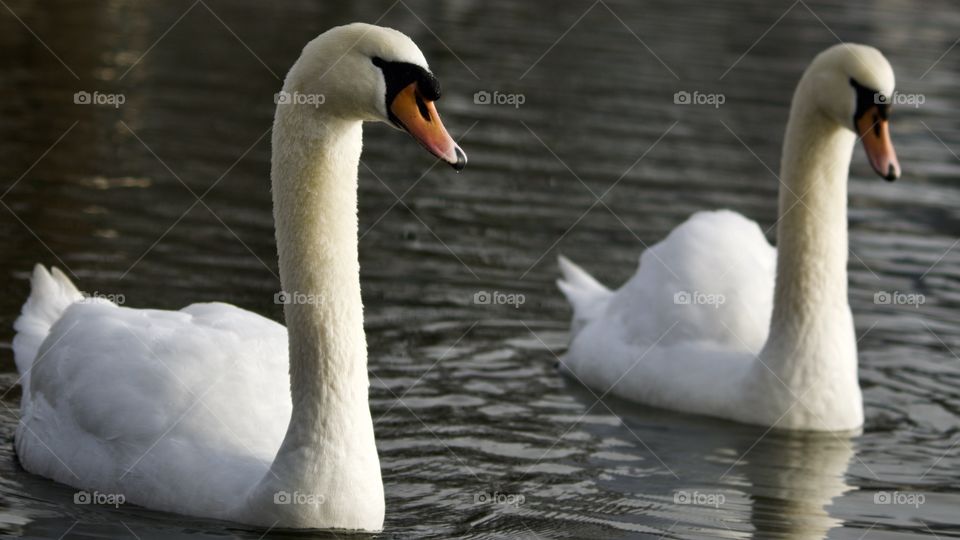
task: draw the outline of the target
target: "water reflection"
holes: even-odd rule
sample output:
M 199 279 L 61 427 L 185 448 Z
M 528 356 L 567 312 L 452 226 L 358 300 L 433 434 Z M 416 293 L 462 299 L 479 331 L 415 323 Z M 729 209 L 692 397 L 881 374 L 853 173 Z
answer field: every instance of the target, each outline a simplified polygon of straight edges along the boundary
M 775 435 L 780 441 L 768 443 L 760 442 L 748 455 L 749 465 L 743 477 L 753 486 L 751 520 L 757 538 L 821 539 L 826 537 L 828 531 L 842 524 L 841 520 L 831 516 L 828 509 L 834 500 L 852 489 L 845 480 L 848 465 L 854 457 L 853 441 L 843 434 L 836 436 Z
M 660 479 L 673 477 L 658 498 L 662 502 L 655 513 L 668 518 L 682 517 L 677 523 L 667 522 L 663 530 L 684 537 L 768 538 L 811 539 L 825 538 L 829 531 L 844 524 L 830 513 L 832 502 L 855 488 L 847 482 L 848 467 L 855 458 L 855 433 L 797 433 L 740 425 L 718 420 L 694 418 L 670 412 L 644 408 L 616 399 L 606 399 L 602 409 L 620 420 L 627 429 L 622 443 L 652 464 L 654 469 L 640 478 L 625 477 L 616 483 L 621 489 L 655 491 Z M 580 397 L 591 403 L 595 400 L 583 393 Z

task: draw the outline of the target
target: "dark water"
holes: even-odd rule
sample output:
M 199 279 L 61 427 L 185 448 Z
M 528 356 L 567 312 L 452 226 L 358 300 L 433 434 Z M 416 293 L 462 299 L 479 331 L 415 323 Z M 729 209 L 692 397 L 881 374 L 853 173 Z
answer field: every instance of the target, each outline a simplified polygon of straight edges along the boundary
M 261 537 L 262 531 L 136 509 L 75 505 L 73 491 L 22 471 L 11 448 L 20 396 L 10 348 L 11 326 L 27 293 L 27 272 L 37 260 L 71 270 L 82 290 L 121 296 L 130 307 L 178 308 L 195 301 L 224 300 L 280 320 L 269 190 L 269 136 L 274 93 L 303 43 L 330 26 L 361 19 L 402 29 L 420 45 L 446 89 L 439 110 L 471 158 L 463 175 L 438 166 L 413 143 L 385 126 L 368 126 L 361 172 L 361 253 L 376 427 L 388 505 L 385 537 L 911 538 L 960 536 L 960 357 L 960 186 L 960 124 L 957 120 L 960 8 L 949 1 L 805 2 L 732 1 L 578 2 L 449 1 L 353 2 L 163 2 L 6 0 L 0 11 L 0 253 L 0 353 L 4 372 L 0 456 L 0 531 L 23 537 Z M 875 44 L 887 54 L 897 72 L 900 92 L 924 95 L 924 105 L 897 107 L 892 130 L 906 177 L 890 185 L 873 176 L 858 148 L 850 185 L 850 299 L 856 317 L 867 422 L 862 435 L 799 436 L 604 401 L 561 377 L 553 366 L 565 346 L 568 308 L 554 287 L 556 254 L 564 252 L 613 285 L 631 275 L 638 254 L 696 210 L 730 206 L 770 228 L 776 220 L 776 167 L 792 87 L 811 56 L 840 39 Z M 73 104 L 75 91 L 122 93 L 127 101 L 119 108 Z M 724 94 L 721 107 L 674 105 L 673 93 L 680 91 Z M 473 295 L 485 291 L 524 296 L 521 306 L 475 305 Z M 520 106 L 474 104 L 478 91 L 523 94 Z M 874 302 L 881 292 L 925 295 L 918 307 Z M 482 502 L 492 492 L 502 504 Z

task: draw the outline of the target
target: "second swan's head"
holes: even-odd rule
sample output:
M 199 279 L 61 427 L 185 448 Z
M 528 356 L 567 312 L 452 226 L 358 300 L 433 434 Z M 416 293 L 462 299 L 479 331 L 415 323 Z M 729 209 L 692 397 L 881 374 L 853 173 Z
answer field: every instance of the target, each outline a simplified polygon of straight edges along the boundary
M 300 57 L 288 73 L 280 99 L 292 104 L 307 105 L 299 108 L 309 114 L 313 111 L 322 118 L 384 122 L 406 131 L 435 156 L 461 171 L 468 159 L 442 124 L 434 103 L 441 95 L 439 82 L 430 70 L 423 54 L 410 38 L 397 30 L 361 23 L 354 23 L 329 29 L 306 45 Z
M 798 91 L 810 93 L 817 107 L 839 124 L 854 131 L 861 140 L 871 165 L 877 174 L 890 182 L 900 176 L 901 171 L 890 136 L 888 121 L 895 83 L 893 70 L 886 58 L 875 48 L 864 45 L 845 43 L 833 46 L 820 53 L 807 69 Z

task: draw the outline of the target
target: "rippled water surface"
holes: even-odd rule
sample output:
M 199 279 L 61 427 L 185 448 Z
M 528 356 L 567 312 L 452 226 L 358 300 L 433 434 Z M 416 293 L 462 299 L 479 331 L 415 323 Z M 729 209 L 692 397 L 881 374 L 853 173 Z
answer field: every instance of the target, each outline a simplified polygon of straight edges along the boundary
M 303 43 L 330 26 L 359 19 L 402 29 L 420 45 L 445 86 L 440 112 L 471 158 L 462 175 L 439 166 L 407 137 L 383 126 L 367 126 L 360 178 L 361 261 L 370 357 L 373 410 L 387 496 L 386 537 L 915 538 L 960 536 L 960 358 L 960 185 L 958 87 L 960 8 L 952 2 L 869 1 L 565 1 L 554 3 L 505 1 L 291 2 L 232 1 L 172 2 L 7 0 L 0 12 L 0 254 L 0 361 L 3 383 L 0 459 L 0 531 L 30 537 L 260 537 L 260 531 L 138 509 L 75 505 L 72 489 L 23 472 L 12 449 L 20 395 L 10 347 L 12 324 L 26 296 L 28 270 L 37 261 L 69 269 L 84 291 L 121 296 L 128 306 L 176 309 L 194 301 L 224 300 L 280 320 L 269 188 L 269 135 L 274 93 Z M 850 297 L 858 333 L 867 422 L 863 434 L 802 436 L 663 412 L 596 397 L 554 369 L 567 340 L 568 307 L 554 287 L 557 253 L 566 253 L 608 283 L 617 285 L 634 272 L 637 255 L 696 210 L 729 206 L 757 220 L 773 236 L 780 141 L 794 84 L 812 55 L 840 39 L 871 43 L 889 55 L 903 93 L 924 95 L 922 107 L 899 106 L 892 130 L 906 176 L 892 185 L 875 178 L 858 148 L 850 181 Z M 118 108 L 74 105 L 74 92 L 122 93 L 127 101 Z M 677 91 L 724 94 L 721 107 L 673 105 Z M 523 95 L 522 106 L 475 104 L 473 95 L 481 91 Z M 874 296 L 885 291 L 924 295 L 920 306 L 877 303 Z M 483 292 L 522 295 L 522 305 L 477 305 L 473 297 Z M 482 502 L 492 492 L 505 504 Z

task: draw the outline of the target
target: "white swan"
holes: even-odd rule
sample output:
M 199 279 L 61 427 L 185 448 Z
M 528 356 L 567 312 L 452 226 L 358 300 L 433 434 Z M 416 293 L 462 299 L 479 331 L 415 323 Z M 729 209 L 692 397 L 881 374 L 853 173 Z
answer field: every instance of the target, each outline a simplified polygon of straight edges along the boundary
M 23 387 L 22 418 L 15 438 L 18 457 L 26 470 L 87 491 L 90 499 L 122 495 L 125 501 L 156 509 L 270 527 L 382 530 L 384 497 L 368 399 L 368 379 L 359 277 L 357 234 L 357 181 L 362 121 L 384 121 L 408 131 L 438 157 L 461 169 L 467 159 L 442 126 L 433 103 L 440 89 L 419 49 L 401 32 L 361 23 L 331 29 L 308 44 L 287 76 L 275 115 L 271 176 L 282 287 L 292 301 L 284 306 L 287 328 L 241 308 L 221 303 L 195 304 L 178 311 L 127 309 L 103 300 L 85 299 L 60 271 L 35 267 L 31 294 L 15 324 L 14 352 Z
M 894 89 L 894 76 L 888 61 L 876 49 L 845 43 L 820 53 L 804 73 L 794 94 L 781 161 L 777 250 L 770 246 L 757 224 L 732 211 L 699 212 L 641 255 L 638 272 L 616 292 L 606 289 L 578 267 L 561 257 L 562 279 L 558 284 L 573 306 L 572 340 L 562 365 L 585 384 L 598 391 L 655 406 L 781 428 L 816 430 L 849 430 L 863 425 L 862 399 L 858 382 L 856 337 L 847 298 L 847 177 L 854 144 L 861 137 L 873 168 L 889 181 L 899 176 L 900 169 L 887 130 L 888 101 Z

